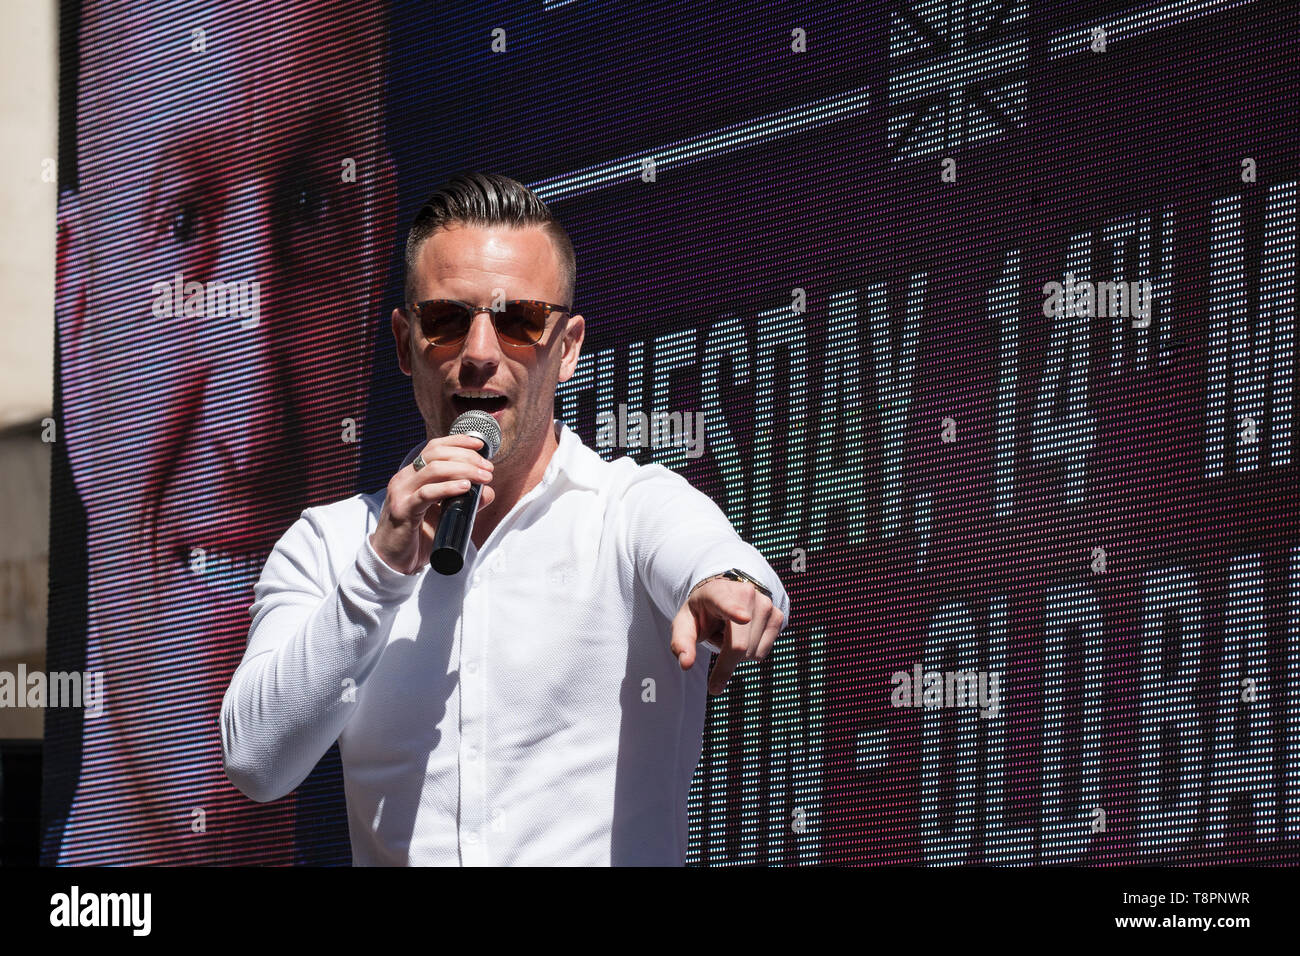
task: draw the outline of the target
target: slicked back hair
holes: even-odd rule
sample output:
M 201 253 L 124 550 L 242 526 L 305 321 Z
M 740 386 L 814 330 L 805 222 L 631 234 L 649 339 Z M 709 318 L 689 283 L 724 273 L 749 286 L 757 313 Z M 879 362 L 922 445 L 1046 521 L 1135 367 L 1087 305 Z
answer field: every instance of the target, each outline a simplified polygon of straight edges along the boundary
M 563 304 L 574 307 L 573 298 L 576 276 L 575 254 L 567 232 L 541 199 L 524 185 L 508 177 L 493 173 L 469 172 L 456 175 L 432 194 L 416 215 L 409 230 L 405 250 L 405 298 L 408 303 L 414 299 L 413 272 L 421 246 L 436 231 L 450 225 L 541 227 L 550 238 L 558 256 L 564 296 Z

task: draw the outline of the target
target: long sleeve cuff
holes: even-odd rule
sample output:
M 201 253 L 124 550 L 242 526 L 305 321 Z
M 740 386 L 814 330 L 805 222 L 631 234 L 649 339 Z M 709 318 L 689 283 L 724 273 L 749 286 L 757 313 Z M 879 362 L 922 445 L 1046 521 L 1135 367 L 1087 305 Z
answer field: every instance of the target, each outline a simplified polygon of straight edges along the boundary
M 396 570 L 387 565 L 374 549 L 368 534 L 357 554 L 356 569 L 362 581 L 379 597 L 386 599 L 404 599 L 414 590 L 420 578 L 420 573 L 406 574 Z

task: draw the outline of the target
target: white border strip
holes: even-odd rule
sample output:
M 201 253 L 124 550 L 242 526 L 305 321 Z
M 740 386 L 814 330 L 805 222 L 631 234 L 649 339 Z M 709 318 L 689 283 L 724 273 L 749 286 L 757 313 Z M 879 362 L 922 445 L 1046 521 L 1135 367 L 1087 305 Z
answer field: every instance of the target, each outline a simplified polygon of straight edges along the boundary
M 1105 33 L 1107 45 L 1200 17 L 1212 15 L 1251 4 L 1256 0 L 1171 0 L 1173 1 L 1122 15 L 1110 20 L 1074 27 L 1053 36 L 1049 44 L 1049 59 L 1056 59 L 1073 54 L 1090 51 L 1093 31 L 1099 26 Z
M 656 170 L 699 161 L 739 149 L 791 135 L 864 113 L 868 105 L 868 93 L 866 87 L 777 113 L 731 125 L 718 130 L 650 149 L 643 152 L 528 184 L 543 201 L 548 203 L 618 183 L 629 182 L 640 178 L 644 159 L 653 157 Z

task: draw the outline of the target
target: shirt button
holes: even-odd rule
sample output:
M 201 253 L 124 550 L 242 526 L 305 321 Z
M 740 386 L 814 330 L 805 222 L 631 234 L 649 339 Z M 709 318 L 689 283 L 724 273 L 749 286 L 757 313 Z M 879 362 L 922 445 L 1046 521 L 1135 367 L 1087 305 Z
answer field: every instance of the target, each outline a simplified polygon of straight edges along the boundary
M 465 834 L 465 842 L 469 844 L 478 844 L 478 834 L 474 831 L 470 831 Z
M 475 573 L 472 580 L 473 585 L 476 586 L 480 585 L 481 581 L 481 573 Z
M 476 760 L 478 755 L 478 750 L 472 746 L 466 749 L 466 759 L 472 762 Z
M 477 665 L 471 661 L 466 663 L 465 670 L 468 675 L 474 675 L 477 670 Z

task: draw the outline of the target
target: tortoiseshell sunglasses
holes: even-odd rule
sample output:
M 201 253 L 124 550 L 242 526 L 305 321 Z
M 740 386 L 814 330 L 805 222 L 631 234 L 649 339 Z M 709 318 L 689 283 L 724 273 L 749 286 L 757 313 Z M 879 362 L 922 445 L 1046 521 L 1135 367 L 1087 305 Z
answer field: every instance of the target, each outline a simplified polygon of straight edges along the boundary
M 537 346 L 544 334 L 549 316 L 553 311 L 571 315 L 570 307 L 537 300 L 510 300 L 499 309 L 475 306 L 458 300 L 434 299 L 407 304 L 408 315 L 418 322 L 421 334 L 430 343 L 439 346 L 457 345 L 468 335 L 474 316 L 481 312 L 489 312 L 500 341 L 507 345 L 521 348 Z

